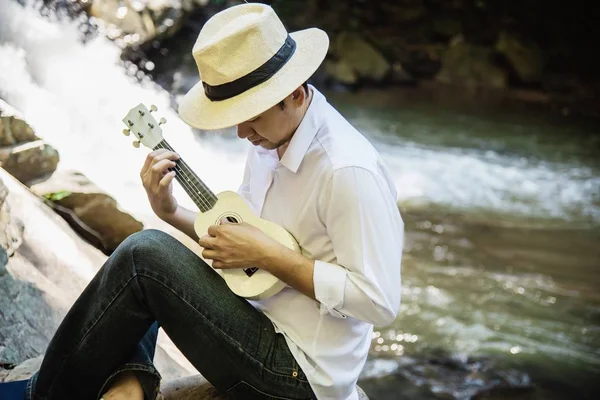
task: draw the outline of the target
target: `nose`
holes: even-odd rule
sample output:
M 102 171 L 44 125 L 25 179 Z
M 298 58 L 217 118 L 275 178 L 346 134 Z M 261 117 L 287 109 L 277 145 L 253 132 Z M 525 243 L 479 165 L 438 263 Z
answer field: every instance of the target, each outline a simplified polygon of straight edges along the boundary
M 238 125 L 237 126 L 237 134 L 239 138 L 244 139 L 252 135 L 253 133 L 252 127 L 251 129 L 249 125 L 250 124 L 242 123 Z

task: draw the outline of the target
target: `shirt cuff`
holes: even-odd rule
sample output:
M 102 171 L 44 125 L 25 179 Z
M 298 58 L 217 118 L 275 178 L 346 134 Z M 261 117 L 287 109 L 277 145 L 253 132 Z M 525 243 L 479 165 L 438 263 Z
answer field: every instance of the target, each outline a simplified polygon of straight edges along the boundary
M 314 265 L 313 280 L 316 300 L 320 303 L 320 315 L 330 314 L 336 317 L 345 319 L 347 316 L 336 309 L 341 309 L 344 303 L 344 296 L 346 281 L 346 269 L 338 265 L 317 260 L 316 259 Z

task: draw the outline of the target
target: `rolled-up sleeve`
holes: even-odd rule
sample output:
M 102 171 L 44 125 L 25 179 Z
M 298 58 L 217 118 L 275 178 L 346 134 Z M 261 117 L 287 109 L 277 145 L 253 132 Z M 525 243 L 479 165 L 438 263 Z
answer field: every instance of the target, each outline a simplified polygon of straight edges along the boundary
M 365 168 L 352 166 L 338 169 L 333 173 L 319 203 L 320 213 L 332 243 L 336 259 L 334 263 L 315 260 L 313 277 L 316 299 L 320 304 L 321 315 L 327 313 L 340 318 L 353 317 L 380 326 L 389 325 L 395 318 L 399 309 L 401 288 L 401 261 L 404 231 L 404 225 L 396 203 L 395 191 L 384 175 Z

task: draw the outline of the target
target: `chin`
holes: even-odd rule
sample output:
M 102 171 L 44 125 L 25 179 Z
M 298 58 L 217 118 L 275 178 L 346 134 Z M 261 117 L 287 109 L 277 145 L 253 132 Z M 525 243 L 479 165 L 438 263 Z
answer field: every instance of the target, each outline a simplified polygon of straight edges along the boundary
M 273 149 L 277 147 L 276 145 L 270 142 L 267 141 L 259 144 L 257 145 L 266 149 Z

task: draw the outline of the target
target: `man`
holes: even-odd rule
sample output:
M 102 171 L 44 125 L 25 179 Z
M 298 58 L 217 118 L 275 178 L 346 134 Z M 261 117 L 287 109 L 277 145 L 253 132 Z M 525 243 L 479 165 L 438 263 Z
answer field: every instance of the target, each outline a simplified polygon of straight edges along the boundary
M 233 294 L 220 276 L 194 253 L 165 233 L 149 229 L 128 237 L 113 254 L 77 300 L 51 342 L 40 370 L 28 383 L 28 399 L 53 399 L 155 399 L 160 377 L 152 364 L 157 328 L 161 326 L 190 361 L 215 387 L 232 399 L 358 399 L 356 383 L 370 346 L 373 325 L 387 325 L 395 319 L 400 302 L 400 271 L 404 226 L 397 208 L 395 188 L 376 150 L 307 81 L 326 57 L 329 40 L 324 32 L 315 28 L 288 34 L 271 7 L 260 4 L 243 4 L 218 13 L 205 24 L 192 51 L 202 79 L 183 99 L 179 111 L 181 118 L 194 127 L 209 129 L 237 126 L 238 136 L 251 142 L 240 194 L 257 213 L 287 229 L 299 242 L 303 253 L 293 252 L 248 223 L 213 225 L 199 238 L 193 228 L 196 213 L 178 205 L 171 191 L 177 154 L 163 149 L 149 153 L 140 175 L 155 214 L 194 239 L 204 248 L 202 254 L 217 269 L 258 266 L 288 284 L 281 292 L 263 301 L 249 301 Z

